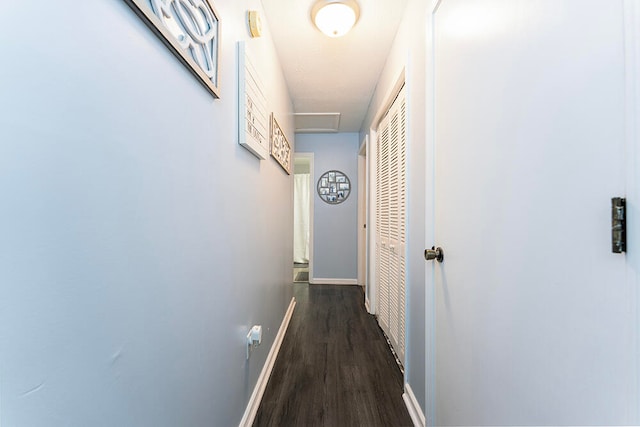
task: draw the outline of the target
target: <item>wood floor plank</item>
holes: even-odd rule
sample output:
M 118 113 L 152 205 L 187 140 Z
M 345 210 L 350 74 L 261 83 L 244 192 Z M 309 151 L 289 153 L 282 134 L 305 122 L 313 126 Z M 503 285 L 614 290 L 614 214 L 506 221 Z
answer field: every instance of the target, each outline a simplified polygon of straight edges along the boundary
M 402 399 L 403 387 L 403 378 L 383 334 L 374 318 L 365 311 L 362 290 L 359 286 L 344 286 L 293 284 L 297 304 L 254 423 L 255 427 L 316 426 L 336 427 L 349 426 L 411 426 L 412 422 Z

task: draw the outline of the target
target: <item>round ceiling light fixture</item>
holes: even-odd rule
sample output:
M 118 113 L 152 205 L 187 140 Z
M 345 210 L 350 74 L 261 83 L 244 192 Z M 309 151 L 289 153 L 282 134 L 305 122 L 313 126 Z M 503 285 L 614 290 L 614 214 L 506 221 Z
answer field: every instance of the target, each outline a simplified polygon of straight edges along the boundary
M 311 12 L 312 20 L 320 31 L 330 37 L 339 37 L 344 35 L 352 28 L 359 18 L 359 7 L 355 0 L 319 0 L 314 5 Z

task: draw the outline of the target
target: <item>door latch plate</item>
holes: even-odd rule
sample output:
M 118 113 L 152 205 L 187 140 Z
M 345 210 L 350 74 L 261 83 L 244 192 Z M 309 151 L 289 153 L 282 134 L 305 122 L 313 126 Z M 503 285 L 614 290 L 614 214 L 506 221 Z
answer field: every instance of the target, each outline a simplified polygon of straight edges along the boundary
M 612 200 L 612 208 L 611 206 L 612 220 L 611 224 L 612 232 L 612 253 L 621 253 L 626 251 L 626 198 L 614 197 Z

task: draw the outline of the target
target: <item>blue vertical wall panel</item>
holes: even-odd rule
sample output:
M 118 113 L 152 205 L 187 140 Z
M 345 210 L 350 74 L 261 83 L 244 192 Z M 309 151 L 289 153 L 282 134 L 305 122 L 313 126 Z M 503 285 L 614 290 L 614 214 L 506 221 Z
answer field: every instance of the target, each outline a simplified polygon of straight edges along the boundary
M 259 0 L 214 0 L 222 22 L 220 57 L 221 99 L 215 100 L 122 0 L 80 2 L 66 0 L 55 2 L 9 2 L 2 7 L 0 89 L 0 425 L 14 426 L 237 426 L 291 298 L 292 228 L 292 179 L 271 159 L 260 161 L 237 144 L 236 40 L 247 39 L 246 9 L 262 9 Z M 272 108 L 293 143 L 292 106 L 266 23 L 263 38 L 247 41 L 256 53 Z M 252 324 L 263 325 L 263 342 L 249 361 L 245 360 L 245 336 Z

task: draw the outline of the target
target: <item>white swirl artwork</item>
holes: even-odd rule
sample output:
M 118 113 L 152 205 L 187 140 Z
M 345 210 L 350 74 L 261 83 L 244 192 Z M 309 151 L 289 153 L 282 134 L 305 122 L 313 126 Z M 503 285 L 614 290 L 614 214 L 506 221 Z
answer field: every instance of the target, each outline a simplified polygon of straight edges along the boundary
M 217 85 L 217 43 L 219 22 L 212 8 L 206 0 L 150 0 L 151 6 L 155 14 L 174 37 L 182 48 L 190 53 L 192 58 L 213 83 Z
M 218 82 L 220 30 L 220 20 L 211 0 L 124 0 L 132 9 L 213 96 L 218 99 L 220 95 Z
M 271 154 L 275 159 L 289 175 L 291 172 L 291 146 L 280 126 L 276 120 L 273 114 L 271 116 Z

